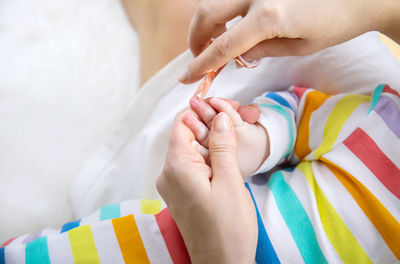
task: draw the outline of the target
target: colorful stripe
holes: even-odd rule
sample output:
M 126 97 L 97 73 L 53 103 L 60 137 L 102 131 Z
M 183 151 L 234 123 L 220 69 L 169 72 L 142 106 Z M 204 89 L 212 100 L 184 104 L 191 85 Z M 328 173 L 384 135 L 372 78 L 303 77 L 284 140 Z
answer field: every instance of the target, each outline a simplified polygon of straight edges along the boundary
M 286 107 L 292 110 L 293 112 L 293 109 L 289 102 L 283 97 L 277 93 L 272 92 L 268 92 L 265 97 L 273 100 L 281 105 Z
M 73 229 L 68 232 L 69 239 L 73 257 L 75 263 L 100 263 L 100 261 L 94 241 L 92 231 L 90 225 L 85 225 Z
M 118 218 L 120 217 L 120 204 L 114 204 L 110 205 L 102 206 L 100 210 L 100 221 L 101 221 Z
M 389 97 L 385 96 L 381 96 L 380 99 L 376 105 L 373 110 L 375 112 L 379 115 L 394 134 L 400 139 L 400 112 L 399 107 L 394 100 L 393 100 Z
M 256 253 L 256 263 L 260 264 L 273 263 L 280 263 L 280 261 L 272 245 L 265 228 L 263 221 L 259 212 L 258 207 L 253 195 L 250 187 L 248 183 L 244 183 L 249 192 L 251 196 L 256 210 L 258 227 L 258 237 Z
M 286 223 L 299 250 L 305 263 L 327 263 L 319 245 L 316 235 L 311 222 L 307 215 L 307 214 L 298 198 L 292 189 L 284 180 L 282 172 L 278 171 L 273 174 L 267 184 L 272 192 L 274 196 L 277 206 Z
M 349 173 L 326 159 L 322 158 L 326 165 L 344 186 L 352 196 L 381 235 L 384 240 L 397 259 L 400 260 L 400 224 L 392 215 L 381 203 L 365 186 Z
M 286 151 L 283 158 L 285 158 L 289 155 L 292 150 L 294 143 L 294 134 L 295 132 L 293 128 L 292 121 L 291 117 L 289 115 L 287 110 L 283 107 L 279 105 L 271 105 L 262 103 L 258 105 L 260 106 L 268 108 L 269 108 L 279 113 L 284 116 L 287 122 L 289 131 L 288 133 L 289 137 L 289 143 Z
M 161 207 L 162 205 L 161 200 L 155 200 L 145 199 L 141 199 L 140 201 L 141 213 L 144 214 L 148 214 L 153 215 L 157 214 L 161 211 Z
M 374 91 L 371 99 L 371 106 L 368 112 L 368 114 L 370 113 L 377 103 L 378 102 L 383 90 L 385 86 L 385 84 L 381 84 L 376 87 Z
M 347 95 L 340 99 L 332 110 L 325 124 L 323 132 L 323 138 L 322 142 L 319 147 L 314 150 L 314 156 L 317 160 L 322 155 L 327 152 L 331 150 L 339 135 L 344 125 L 348 119 L 359 105 L 363 103 L 369 102 L 370 98 L 369 96 L 359 95 Z
M 3 243 L 0 247 L 5 247 L 11 244 L 17 237 L 14 237 L 10 239 Z
M 370 138 L 368 134 L 358 127 L 344 142 L 344 145 L 356 156 L 361 160 L 364 164 L 379 180 L 386 188 L 398 198 L 400 199 L 400 169 L 386 156 L 375 142 Z
M 172 260 L 174 264 L 182 264 L 191 263 L 189 254 L 188 253 L 182 237 L 178 228 L 170 213 L 168 208 L 166 208 L 156 215 L 155 214 L 155 218 L 168 250 Z
M 81 219 L 71 222 L 69 222 L 63 225 L 61 230 L 61 234 L 62 233 L 66 232 L 74 228 L 79 227 L 81 220 Z
M 385 85 L 385 87 L 384 87 L 382 92 L 385 93 L 389 93 L 394 95 L 400 98 L 400 94 L 395 90 L 391 89 L 389 85 Z
M 294 93 L 295 93 L 299 100 L 301 100 L 301 99 L 304 94 L 308 89 L 306 88 L 294 86 L 293 89 Z
M 295 151 L 296 155 L 300 160 L 306 157 L 311 151 L 309 144 L 309 126 L 312 113 L 320 107 L 330 96 L 318 91 L 314 90 L 307 94 L 305 99 L 303 115 L 299 124 L 297 139 L 295 147 Z
M 304 175 L 314 193 L 322 225 L 331 243 L 344 263 L 373 263 L 370 259 L 356 239 L 336 211 L 318 185 L 313 175 L 311 162 L 301 162 L 297 167 Z M 352 249 L 351 251 L 347 250 L 350 248 Z
M 150 263 L 147 256 L 140 234 L 138 229 L 133 215 L 129 215 L 124 217 L 113 219 L 112 222 L 114 229 L 122 255 L 124 259 L 125 263 Z
M 50 260 L 48 252 L 47 238 L 46 237 L 42 237 L 27 244 L 25 250 L 25 260 L 26 264 L 45 264 L 50 263 Z
M 23 241 L 23 244 L 26 244 L 32 242 L 32 241 L 37 239 L 40 238 L 40 237 L 42 233 L 42 231 L 41 231 L 39 232 L 38 232 L 25 238 Z
M 3 247 L 4 248 L 0 248 L 0 264 L 5 264 L 5 248 Z

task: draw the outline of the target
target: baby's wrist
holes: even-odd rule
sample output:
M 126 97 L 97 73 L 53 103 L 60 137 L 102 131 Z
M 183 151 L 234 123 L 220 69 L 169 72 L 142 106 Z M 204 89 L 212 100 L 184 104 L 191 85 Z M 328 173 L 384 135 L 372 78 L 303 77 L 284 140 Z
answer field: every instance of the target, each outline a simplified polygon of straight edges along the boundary
M 257 158 L 254 160 L 258 161 L 256 162 L 251 173 L 252 174 L 256 173 L 262 166 L 266 161 L 270 155 L 270 143 L 267 129 L 265 127 L 258 123 L 256 123 L 257 128 L 260 134 L 258 138 L 262 138 L 264 140 L 258 140 L 258 144 L 256 146 L 257 150 L 254 150 L 256 154 Z

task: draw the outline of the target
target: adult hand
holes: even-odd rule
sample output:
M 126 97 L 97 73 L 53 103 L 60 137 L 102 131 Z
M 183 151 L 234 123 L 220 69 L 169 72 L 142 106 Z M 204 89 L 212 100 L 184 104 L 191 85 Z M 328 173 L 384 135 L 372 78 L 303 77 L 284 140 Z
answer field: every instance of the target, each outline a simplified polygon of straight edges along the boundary
M 189 128 L 184 125 L 183 120 L 187 110 L 177 115 L 172 131 L 169 148 L 163 172 L 157 180 L 157 189 L 169 208 L 171 214 L 178 226 L 193 263 L 254 263 L 258 232 L 255 208 L 250 195 L 244 184 L 242 177 L 239 171 L 236 155 L 236 143 L 231 121 L 225 113 L 220 113 L 213 121 L 209 143 L 209 153 L 211 165 L 207 165 L 204 158 L 198 150 L 198 145 L 193 134 Z
M 216 69 L 232 59 L 242 54 L 245 59 L 249 61 L 268 56 L 279 56 L 306 55 L 333 45 L 341 43 L 371 30 L 379 30 L 390 33 L 389 25 L 399 21 L 400 1 L 396 0 L 331 0 L 327 1 L 313 0 L 202 0 L 198 5 L 191 23 L 189 35 L 189 45 L 192 52 L 196 57 L 181 76 L 180 81 L 184 83 L 191 83 L 200 79 L 206 72 Z M 228 21 L 240 15 L 244 18 L 227 31 L 225 25 Z M 217 38 L 209 46 L 209 41 L 212 37 Z M 399 25 L 395 26 L 399 33 Z

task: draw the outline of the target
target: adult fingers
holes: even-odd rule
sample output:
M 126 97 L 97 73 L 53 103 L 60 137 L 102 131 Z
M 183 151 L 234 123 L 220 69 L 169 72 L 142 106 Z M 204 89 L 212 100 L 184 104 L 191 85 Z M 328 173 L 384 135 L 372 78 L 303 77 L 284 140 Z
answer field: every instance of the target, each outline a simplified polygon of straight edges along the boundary
M 227 114 L 221 111 L 215 118 L 212 126 L 209 141 L 209 155 L 213 177 L 212 184 L 219 182 L 223 183 L 225 185 L 237 184 L 240 180 L 243 185 L 243 180 L 238 166 L 236 145 L 236 141 L 231 120 Z
M 242 56 L 245 60 L 250 61 L 266 57 L 289 56 L 299 56 L 306 55 L 312 53 L 313 49 L 308 44 L 305 40 L 297 38 L 296 39 L 286 38 L 273 38 L 271 39 L 265 40 L 259 43 L 255 46 L 243 54 Z
M 249 0 L 217 0 L 219 1 L 211 0 L 202 0 L 197 6 L 189 28 L 189 47 L 194 55 L 196 56 L 202 52 L 208 45 L 211 38 L 216 37 L 223 33 L 225 30 L 225 23 L 244 12 L 247 12 L 250 2 Z
M 219 68 L 233 58 L 242 54 L 260 42 L 263 37 L 257 28 L 257 23 L 254 17 L 250 17 L 246 16 L 230 29 L 215 39 L 213 43 L 209 46 L 189 64 L 187 68 L 179 79 L 180 82 L 185 83 L 191 83 L 197 81 L 206 73 L 212 70 Z
M 203 158 L 205 163 L 207 163 L 208 162 L 209 152 L 207 148 L 206 148 L 197 141 L 192 141 L 192 145 L 194 149 L 200 153 Z

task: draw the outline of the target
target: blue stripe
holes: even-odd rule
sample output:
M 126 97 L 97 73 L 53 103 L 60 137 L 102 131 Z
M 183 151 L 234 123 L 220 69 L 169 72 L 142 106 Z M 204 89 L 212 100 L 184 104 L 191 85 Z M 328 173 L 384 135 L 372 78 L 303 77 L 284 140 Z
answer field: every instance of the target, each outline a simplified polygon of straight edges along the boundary
M 120 217 L 120 204 L 115 204 L 111 205 L 108 205 L 101 207 L 100 212 L 100 219 L 101 221 L 106 220 L 118 218 Z
M 0 264 L 5 264 L 5 248 L 3 247 L 4 248 L 0 248 Z
M 386 85 L 384 84 L 379 84 L 375 89 L 372 96 L 371 102 L 371 106 L 368 112 L 368 114 L 370 113 L 377 103 L 378 102 L 383 90 Z
M 62 233 L 66 232 L 74 228 L 79 227 L 81 221 L 79 218 L 79 220 L 72 222 L 71 222 L 64 224 L 61 230 L 61 234 Z
M 292 107 L 288 101 L 285 98 L 278 94 L 273 92 L 268 92 L 265 97 L 268 98 L 269 98 L 286 107 L 287 107 L 293 111 L 294 111 Z
M 27 244 L 26 243 L 25 254 L 25 260 L 26 264 L 50 264 L 50 260 L 48 252 L 47 238 L 46 237 L 42 237 L 40 238 L 35 240 Z
M 246 188 L 248 189 L 253 201 L 256 211 L 257 215 L 258 229 L 258 239 L 256 253 L 256 263 L 258 264 L 273 263 L 280 263 L 280 262 L 272 245 L 268 236 L 261 217 L 255 200 L 251 191 L 250 187 L 248 183 L 245 183 Z
M 327 262 L 321 250 L 314 230 L 311 222 L 301 203 L 292 189 L 286 182 L 281 171 L 276 171 L 271 177 L 267 184 L 273 193 L 277 206 L 288 227 L 293 238 L 302 256 L 305 263 L 327 263 Z
M 283 115 L 285 118 L 288 124 L 289 133 L 289 140 L 288 149 L 287 149 L 285 154 L 284 157 L 285 158 L 289 155 L 292 150 L 294 146 L 294 132 L 291 118 L 288 113 L 286 109 L 279 105 L 272 105 L 266 104 L 262 103 L 264 104 L 259 104 L 259 106 L 263 106 L 264 107 L 269 108 Z

